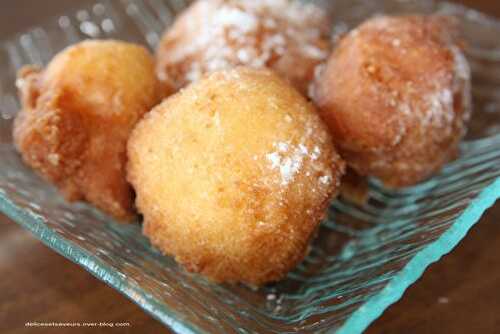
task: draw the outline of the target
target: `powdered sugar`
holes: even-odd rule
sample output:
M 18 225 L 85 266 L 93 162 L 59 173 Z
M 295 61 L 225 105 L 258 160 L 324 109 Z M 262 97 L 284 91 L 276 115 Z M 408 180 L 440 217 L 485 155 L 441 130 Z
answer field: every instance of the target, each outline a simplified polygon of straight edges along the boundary
M 160 57 L 159 77 L 179 88 L 190 82 L 199 80 L 204 73 L 225 69 L 238 65 L 250 66 L 254 68 L 292 66 L 283 73 L 287 77 L 287 72 L 308 73 L 301 65 L 310 66 L 311 77 L 315 66 L 327 58 L 330 51 L 330 43 L 323 43 L 323 39 L 328 40 L 328 21 L 325 14 L 314 5 L 282 0 L 255 0 L 251 1 L 237 0 L 200 0 L 193 5 L 162 41 L 162 45 L 169 45 L 163 49 L 166 58 Z M 284 56 L 286 60 L 280 61 Z
M 265 155 L 271 169 L 279 171 L 280 179 L 280 186 L 288 186 L 295 178 L 297 174 L 304 170 L 304 176 L 311 177 L 311 171 L 304 165 L 307 159 L 308 160 L 315 163 L 309 167 L 322 175 L 318 179 L 318 185 L 329 185 L 333 181 L 332 176 L 327 166 L 321 163 L 317 164 L 317 160 L 321 158 L 322 150 L 317 144 L 312 148 L 308 148 L 305 143 L 309 141 L 311 137 L 306 135 L 302 139 L 302 141 L 297 144 L 293 144 L 288 141 L 277 142 L 273 144 L 274 151 Z
M 237 8 L 226 6 L 222 6 L 219 11 L 216 12 L 214 20 L 222 27 L 236 27 L 240 32 L 245 33 L 253 31 L 257 28 L 258 22 L 256 17 L 241 10 Z
M 452 45 L 451 47 L 451 51 L 453 55 L 455 67 L 455 76 L 453 84 L 453 91 L 461 91 L 459 90 L 470 91 L 471 89 L 471 70 L 469 64 L 464 55 L 462 51 L 456 46 Z M 471 116 L 472 110 L 472 103 L 470 94 L 462 94 L 461 97 L 462 99 L 461 104 L 463 107 L 464 111 L 462 114 L 462 119 L 464 122 L 468 122 Z
M 293 157 L 287 157 L 283 160 L 281 165 L 280 166 L 280 170 L 282 178 L 282 185 L 286 185 L 291 181 L 294 176 L 299 170 L 301 166 L 302 162 L 303 156 L 301 155 L 297 152 L 296 152 L 291 156 Z
M 425 127 L 432 125 L 436 127 L 444 128 L 453 121 L 454 116 L 453 105 L 453 97 L 451 92 L 449 88 L 445 88 L 431 93 L 424 97 L 427 107 L 422 116 L 421 125 Z
M 319 179 L 320 183 L 326 185 L 330 184 L 332 181 L 332 177 L 329 175 L 324 175 L 326 176 L 321 176 Z
M 307 156 L 308 152 L 307 148 L 302 144 L 297 145 L 299 146 L 293 146 L 286 142 L 279 142 L 274 144 L 274 146 L 277 150 L 277 151 L 267 154 L 266 158 L 270 161 L 272 169 L 278 169 L 280 173 L 281 177 L 281 185 L 285 186 L 289 184 L 300 169 L 302 165 L 303 159 Z
M 311 158 L 313 161 L 318 159 L 319 158 L 321 153 L 321 149 L 317 146 L 316 145 L 313 149 L 311 156 Z
M 280 152 L 287 152 L 289 147 L 289 144 L 284 142 L 279 142 L 276 146 Z
M 277 152 L 273 152 L 266 155 L 266 157 L 271 163 L 271 168 L 276 169 L 276 168 L 280 168 L 281 159 L 281 155 Z

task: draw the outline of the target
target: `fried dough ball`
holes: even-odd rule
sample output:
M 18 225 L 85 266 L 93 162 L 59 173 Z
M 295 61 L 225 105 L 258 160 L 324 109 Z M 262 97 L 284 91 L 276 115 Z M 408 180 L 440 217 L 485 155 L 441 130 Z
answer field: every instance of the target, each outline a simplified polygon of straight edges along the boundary
M 205 73 L 226 69 L 239 65 L 249 66 L 255 68 L 267 67 L 275 70 L 278 74 L 287 79 L 304 94 L 307 94 L 309 84 L 313 79 L 316 66 L 326 60 L 330 52 L 330 31 L 331 23 L 329 17 L 315 5 L 283 0 L 198 0 L 187 9 L 164 35 L 157 51 L 157 71 L 160 79 L 175 91 L 191 82 L 197 81 Z
M 241 282 L 253 285 L 279 280 L 304 257 L 308 244 L 325 212 L 331 198 L 337 191 L 344 164 L 335 151 L 326 128 L 312 106 L 294 89 L 270 71 L 245 68 L 216 72 L 167 99 L 144 118 L 134 130 L 128 145 L 129 162 L 128 177 L 137 192 L 137 207 L 144 216 L 143 233 L 164 253 L 172 255 L 190 271 L 201 273 L 218 282 Z
M 325 69 L 314 84 L 313 98 L 319 107 L 321 115 L 331 129 L 334 141 L 346 162 L 359 174 L 378 177 L 388 187 L 400 187 L 413 185 L 429 177 L 440 170 L 445 163 L 457 156 L 459 143 L 466 131 L 466 126 L 471 110 L 470 69 L 458 43 L 458 30 L 454 20 L 441 16 L 404 16 L 400 17 L 377 17 L 366 22 L 345 37 L 331 56 Z
M 161 90 L 154 71 L 154 59 L 146 49 L 132 44 L 108 40 L 104 41 L 83 41 L 62 51 L 42 70 L 29 65 L 20 71 L 17 82 L 21 97 L 22 109 L 15 120 L 13 134 L 15 143 L 25 162 L 45 178 L 55 184 L 69 201 L 85 200 L 117 218 L 127 220 L 133 217 L 133 201 L 132 190 L 126 179 L 125 167 L 126 159 L 126 143 L 130 133 L 136 122 L 159 101 Z

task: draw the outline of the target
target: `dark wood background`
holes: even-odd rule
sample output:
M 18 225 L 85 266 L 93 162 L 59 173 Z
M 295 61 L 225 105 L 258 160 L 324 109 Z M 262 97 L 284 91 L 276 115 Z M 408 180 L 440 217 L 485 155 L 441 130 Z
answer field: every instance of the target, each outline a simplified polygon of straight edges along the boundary
M 139 307 L 114 290 L 92 276 L 78 266 L 47 248 L 30 234 L 0 214 L 0 333 L 95 333 L 106 332 L 147 333 L 170 332 L 165 327 L 142 311 Z M 388 309 L 385 314 L 370 327 L 368 333 L 406 334 L 477 333 L 500 333 L 500 219 L 500 204 L 496 204 L 473 229 L 465 239 L 453 252 L 438 263 L 431 266 L 422 278 L 406 292 L 402 300 Z M 28 26 L 33 25 L 47 17 L 62 13 L 73 7 L 79 7 L 90 1 L 46 0 L 20 0 L 4 1 L 0 5 L 0 39 Z M 24 325 L 27 321 L 88 322 L 130 322 L 131 328 L 98 329 L 30 328 Z M 500 17 L 500 0 L 465 0 L 460 2 Z

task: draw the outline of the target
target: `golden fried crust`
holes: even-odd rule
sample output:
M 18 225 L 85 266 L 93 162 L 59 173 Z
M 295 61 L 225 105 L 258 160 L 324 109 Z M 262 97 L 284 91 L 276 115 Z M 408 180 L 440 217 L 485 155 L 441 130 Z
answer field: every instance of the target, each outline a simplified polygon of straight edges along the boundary
M 199 79 L 205 73 L 226 69 L 239 65 L 243 65 L 258 68 L 268 67 L 274 70 L 280 75 L 288 80 L 306 96 L 308 87 L 314 76 L 315 68 L 328 57 L 330 50 L 330 36 L 331 20 L 324 12 L 312 4 L 304 4 L 282 0 L 254 0 L 250 1 L 238 0 L 198 0 L 178 18 L 174 24 L 164 35 L 157 51 L 157 70 L 159 78 L 170 86 L 173 91 Z
M 449 18 L 437 16 L 405 16 L 399 17 L 380 17 L 369 20 L 346 36 L 331 56 L 323 73 L 314 84 L 313 98 L 319 107 L 321 115 L 330 128 L 340 152 L 349 165 L 360 174 L 378 177 L 388 186 L 397 187 L 412 185 L 425 179 L 440 170 L 445 163 L 456 156 L 458 144 L 466 131 L 466 123 L 470 116 L 470 69 L 457 43 L 457 29 L 454 21 Z
M 324 214 L 332 195 L 337 191 L 344 164 L 335 151 L 326 128 L 315 113 L 314 107 L 284 81 L 268 71 L 239 68 L 224 72 L 217 72 L 177 93 L 158 106 L 137 125 L 128 144 L 128 178 L 137 193 L 136 205 L 144 217 L 144 234 L 164 253 L 172 255 L 190 271 L 199 272 L 218 282 L 242 282 L 254 285 L 279 280 L 304 257 L 307 246 Z
M 21 97 L 22 108 L 14 123 L 14 141 L 25 162 L 58 187 L 69 201 L 85 200 L 119 219 L 127 220 L 133 217 L 133 193 L 125 178 L 126 144 L 130 132 L 137 121 L 160 100 L 161 89 L 154 73 L 154 59 L 144 48 L 130 44 L 113 41 L 85 41 L 63 51 L 54 58 L 44 71 L 30 66 L 20 70 L 17 81 Z

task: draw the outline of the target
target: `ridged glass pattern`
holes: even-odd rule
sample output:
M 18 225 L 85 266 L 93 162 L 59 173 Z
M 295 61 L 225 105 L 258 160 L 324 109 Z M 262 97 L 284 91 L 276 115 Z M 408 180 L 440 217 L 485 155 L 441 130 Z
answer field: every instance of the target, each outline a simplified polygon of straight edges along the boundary
M 334 202 L 307 259 L 281 283 L 256 290 L 241 286 L 215 285 L 197 276 L 186 273 L 171 259 L 160 255 L 141 234 L 139 225 L 121 225 L 84 204 L 66 204 L 53 188 L 24 166 L 12 145 L 11 132 L 12 120 L 19 107 L 14 85 L 16 72 L 24 63 L 46 64 L 56 52 L 68 45 L 86 38 L 116 38 L 141 43 L 153 48 L 158 42 L 162 31 L 187 4 L 181 0 L 125 0 L 121 1 L 99 1 L 92 6 L 54 19 L 0 43 L 0 209 L 56 251 L 82 266 L 94 275 L 123 293 L 155 317 L 178 332 L 278 333 L 335 332 L 351 334 L 361 332 L 391 304 L 399 299 L 406 288 L 420 276 L 428 265 L 447 253 L 464 237 L 468 230 L 500 195 L 500 23 L 480 13 L 455 5 L 430 1 L 368 1 L 358 0 L 326 1 L 325 10 L 331 10 L 337 20 L 332 34 L 343 33 L 366 18 L 378 13 L 448 13 L 461 17 L 467 44 L 467 56 L 473 69 L 474 114 L 467 141 L 463 142 L 461 158 L 449 164 L 441 174 L 418 186 L 398 191 L 387 190 L 375 181 L 370 181 L 370 200 L 365 206 L 360 207 L 341 201 Z

